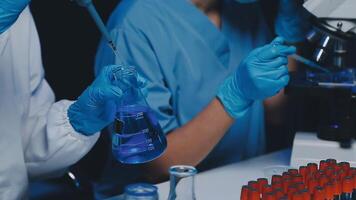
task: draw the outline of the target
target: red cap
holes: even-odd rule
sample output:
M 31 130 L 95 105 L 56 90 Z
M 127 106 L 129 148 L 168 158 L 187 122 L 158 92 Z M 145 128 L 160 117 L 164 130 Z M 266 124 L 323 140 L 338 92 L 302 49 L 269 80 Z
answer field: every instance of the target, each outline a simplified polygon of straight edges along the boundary
M 328 176 L 324 175 L 322 175 L 319 179 L 319 185 L 323 187 L 324 187 L 325 184 L 329 182 L 329 180 Z
M 291 179 L 284 179 L 283 184 L 283 189 L 284 193 L 287 193 L 288 191 L 288 187 L 291 185 L 292 181 Z
M 284 193 L 282 189 L 276 189 L 275 191 L 274 189 L 275 196 L 277 200 L 278 200 L 284 196 Z
M 317 171 L 318 169 L 318 165 L 315 163 L 309 163 L 307 166 L 309 173 L 312 173 Z
M 288 199 L 292 199 L 294 194 L 297 192 L 298 192 L 298 188 L 295 186 L 289 186 L 288 189 L 288 193 L 287 191 L 288 197 Z
M 334 179 L 330 182 L 333 183 L 334 187 L 334 195 L 341 195 L 342 191 L 342 186 L 341 182 L 337 179 Z
M 342 192 L 345 193 L 352 193 L 353 189 L 353 178 L 349 176 L 347 176 L 342 182 Z
M 302 190 L 306 188 L 304 183 L 302 182 L 297 182 L 299 183 L 295 183 L 294 186 L 296 186 L 298 190 Z
M 300 175 L 301 175 L 305 178 L 307 176 L 308 172 L 308 168 L 305 166 L 301 166 L 299 169 L 299 171 Z
M 282 177 L 284 178 L 282 179 L 287 179 L 291 178 L 291 174 L 288 172 L 283 172 Z
M 309 180 L 314 179 L 313 175 L 309 173 L 309 174 L 306 175 L 305 180 L 305 184 L 308 185 Z
M 303 182 L 304 180 L 303 176 L 299 174 L 295 174 L 297 175 L 293 175 L 292 179 L 294 183 Z
M 242 186 L 240 198 L 240 200 L 248 200 L 248 196 L 250 188 L 246 185 Z
M 304 190 L 302 191 L 303 193 L 304 200 L 311 200 L 311 195 L 309 191 L 308 190 Z
M 311 194 L 313 194 L 315 189 L 318 185 L 318 183 L 317 179 L 310 179 L 308 183 L 308 188 Z
M 335 165 L 333 166 L 332 166 L 335 170 L 337 172 L 341 170 L 341 166 L 339 165 Z
M 261 178 L 257 179 L 257 180 L 259 187 L 259 191 L 261 192 L 264 185 L 268 185 L 268 180 L 265 178 Z
M 273 190 L 272 186 L 270 185 L 265 185 L 262 187 L 262 191 L 260 192 L 265 193 L 272 192 Z
M 260 193 L 258 191 L 254 189 L 250 189 L 248 195 L 248 200 L 260 200 Z
M 272 192 L 268 192 L 270 193 L 264 193 L 262 196 L 262 200 L 277 200 L 274 193 Z
M 335 171 L 336 170 L 332 167 L 327 167 L 324 171 L 326 172 L 324 173 L 328 176 L 331 176 Z
M 337 161 L 334 159 L 333 159 L 330 158 L 325 161 L 330 165 L 330 164 L 333 165 L 337 164 Z
M 356 168 L 352 167 L 350 167 L 349 174 L 350 175 L 354 176 L 355 174 L 356 176 Z
M 321 170 L 325 170 L 328 166 L 328 162 L 327 164 L 326 160 L 321 160 L 319 164 L 319 169 Z
M 289 174 L 293 175 L 297 175 L 299 173 L 298 170 L 299 169 L 290 169 L 288 170 Z
M 283 179 L 284 178 L 280 175 L 273 175 L 272 178 L 272 182 L 271 180 L 272 184 L 275 182 L 281 182 Z
M 339 179 L 339 174 L 336 172 L 335 172 L 329 176 L 329 178 L 330 180 Z
M 318 179 L 323 175 L 325 175 L 325 172 L 322 170 L 320 170 L 313 173 L 314 178 Z
M 248 186 L 252 188 L 253 189 L 255 189 L 259 191 L 259 185 L 257 181 L 249 181 L 248 184 Z
M 347 172 L 341 169 L 341 170 L 338 171 L 338 176 L 339 180 L 343 180 L 347 175 Z
M 304 196 L 302 192 L 297 192 L 293 194 L 292 200 L 304 200 Z
M 283 189 L 283 182 L 274 182 L 272 185 L 272 187 L 274 190 L 279 189 Z
M 331 183 L 327 183 L 325 186 L 325 194 L 326 200 L 333 200 L 334 198 L 334 185 Z
M 338 164 L 341 168 L 341 169 L 347 172 L 350 170 L 350 163 L 346 162 L 341 162 Z
M 325 200 L 325 192 L 323 187 L 317 186 L 315 189 L 314 193 L 313 194 L 313 198 L 314 196 L 313 200 Z

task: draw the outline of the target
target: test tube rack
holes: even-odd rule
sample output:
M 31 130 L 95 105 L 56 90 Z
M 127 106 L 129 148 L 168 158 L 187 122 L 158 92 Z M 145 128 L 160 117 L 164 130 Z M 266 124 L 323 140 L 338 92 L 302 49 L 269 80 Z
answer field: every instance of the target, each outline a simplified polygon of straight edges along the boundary
M 314 163 L 310 163 L 305 166 L 300 166 L 299 169 L 290 169 L 282 174 L 280 175 L 273 175 L 269 184 L 268 178 L 260 178 L 254 181 L 250 181 L 242 187 L 240 200 L 356 200 L 356 168 L 350 167 L 350 163 L 346 162 L 338 162 L 334 159 L 328 159 L 326 160 L 321 160 L 319 164 Z

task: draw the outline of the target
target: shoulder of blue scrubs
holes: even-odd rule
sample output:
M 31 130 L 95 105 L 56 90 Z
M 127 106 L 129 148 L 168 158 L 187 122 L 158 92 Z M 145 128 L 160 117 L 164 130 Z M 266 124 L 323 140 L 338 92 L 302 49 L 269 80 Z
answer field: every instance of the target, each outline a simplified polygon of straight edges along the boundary
M 157 52 L 169 46 L 169 42 L 164 42 L 159 39 L 163 36 L 161 19 L 165 17 L 161 12 L 164 9 L 160 9 L 161 3 L 157 0 L 140 0 L 136 1 L 128 0 L 124 0 L 118 6 L 109 19 L 108 27 L 114 37 L 114 41 L 125 64 L 131 65 L 136 67 L 138 72 L 148 81 L 147 88 L 147 101 L 150 107 L 154 110 L 163 129 L 166 133 L 174 129 L 178 126 L 176 118 L 173 114 L 173 109 L 170 101 L 172 97 L 171 92 L 166 85 L 165 77 L 163 74 L 160 61 L 161 56 L 157 56 Z M 115 57 L 108 46 L 103 40 L 98 49 L 96 60 L 96 74 L 105 65 L 116 63 Z

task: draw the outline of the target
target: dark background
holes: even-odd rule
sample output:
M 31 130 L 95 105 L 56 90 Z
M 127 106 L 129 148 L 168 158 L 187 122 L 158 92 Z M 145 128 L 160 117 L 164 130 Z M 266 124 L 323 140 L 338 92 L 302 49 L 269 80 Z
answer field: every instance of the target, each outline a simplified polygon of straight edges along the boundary
M 64 99 L 76 99 L 82 92 L 93 80 L 93 65 L 96 51 L 100 38 L 100 34 L 90 17 L 84 8 L 78 6 L 76 3 L 69 0 L 33 0 L 31 4 L 31 9 L 36 23 L 40 38 L 42 50 L 43 62 L 46 74 L 46 78 L 53 89 L 56 95 L 57 100 Z M 94 3 L 102 17 L 106 20 L 120 0 L 94 0 Z

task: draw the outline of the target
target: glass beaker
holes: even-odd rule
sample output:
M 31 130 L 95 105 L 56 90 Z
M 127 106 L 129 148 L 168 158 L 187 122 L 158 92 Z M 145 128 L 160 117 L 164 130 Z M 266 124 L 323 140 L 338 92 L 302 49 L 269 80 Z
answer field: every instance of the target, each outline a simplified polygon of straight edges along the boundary
M 119 101 L 114 124 L 114 132 L 112 136 L 112 151 L 116 159 L 125 164 L 135 164 L 148 162 L 158 157 L 163 153 L 167 146 L 167 141 L 165 136 L 154 113 L 150 108 L 141 92 L 135 67 L 129 66 L 123 66 L 114 73 L 113 82 L 123 90 L 123 98 Z
M 172 166 L 169 171 L 170 175 L 170 190 L 168 200 L 196 200 L 195 191 L 195 176 L 197 173 L 197 169 L 191 166 L 179 165 L 177 166 Z
M 158 196 L 157 187 L 149 184 L 142 183 L 138 183 L 136 184 L 132 184 L 125 187 L 125 191 L 124 198 L 126 200 L 158 200 Z

